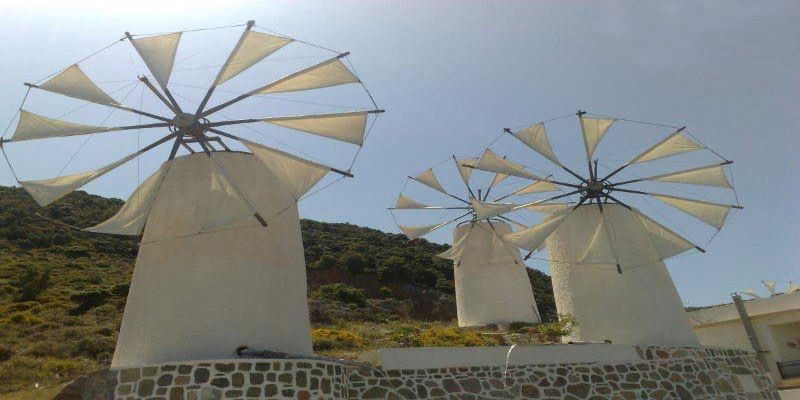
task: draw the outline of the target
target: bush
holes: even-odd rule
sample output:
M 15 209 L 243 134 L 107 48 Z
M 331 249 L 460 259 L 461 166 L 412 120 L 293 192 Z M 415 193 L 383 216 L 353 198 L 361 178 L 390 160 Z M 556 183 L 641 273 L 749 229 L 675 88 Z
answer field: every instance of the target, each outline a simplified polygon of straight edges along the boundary
M 469 347 L 493 345 L 497 345 L 499 343 L 494 339 L 482 336 L 475 332 L 467 330 L 463 330 L 455 327 L 436 327 L 427 329 L 421 332 L 419 336 L 419 345 L 423 347 Z
M 380 293 L 382 297 L 387 298 L 391 297 L 392 293 L 392 290 L 389 288 L 384 286 L 379 289 Z
M 341 257 L 341 263 L 344 267 L 347 272 L 352 275 L 357 275 L 362 273 L 371 268 L 371 264 L 369 260 L 364 256 L 360 254 L 356 253 L 348 252 Z
M 383 282 L 410 282 L 413 278 L 411 270 L 404 259 L 396 256 L 392 256 L 381 261 L 378 266 L 378 273 L 379 279 Z
M 311 333 L 314 350 L 320 350 L 343 349 L 350 349 L 359 348 L 364 345 L 364 339 L 354 332 L 345 330 L 323 329 L 314 329 Z
M 18 290 L 16 298 L 16 301 L 22 302 L 34 300 L 37 296 L 50 286 L 50 269 L 31 266 L 26 265 L 22 274 L 17 281 Z
M 322 270 L 335 269 L 338 264 L 338 260 L 334 257 L 330 255 L 326 254 L 320 257 L 314 265 L 314 269 Z
M 573 331 L 577 324 L 574 318 L 571 314 L 558 314 L 558 321 L 541 324 L 530 329 L 530 332 L 538 335 L 540 341 L 545 342 L 556 342 L 560 341 L 562 336 L 569 336 Z
M 399 326 L 390 336 L 391 340 L 397 343 L 402 347 L 421 347 L 421 342 L 419 337 L 420 331 L 419 329 L 409 326 Z
M 82 314 L 93 308 L 104 304 L 113 294 L 108 289 L 94 289 L 77 293 L 70 296 L 70 299 L 79 305 L 72 310 L 74 314 Z
M 9 347 L 0 345 L 0 362 L 3 362 L 8 360 L 16 353 Z
M 321 286 L 318 291 L 320 298 L 328 299 L 356 305 L 360 307 L 363 307 L 367 305 L 367 299 L 365 293 L 362 289 L 355 288 L 343 283 L 335 283 L 337 284 L 332 284 Z

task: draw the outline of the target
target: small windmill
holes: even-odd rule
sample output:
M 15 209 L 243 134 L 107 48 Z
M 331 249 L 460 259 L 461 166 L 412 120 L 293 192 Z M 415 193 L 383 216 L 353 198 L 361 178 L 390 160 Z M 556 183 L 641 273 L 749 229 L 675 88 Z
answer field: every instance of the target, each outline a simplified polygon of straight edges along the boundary
M 501 172 L 493 174 L 490 184 L 482 189 L 470 184 L 472 169 L 464 165 L 472 165 L 478 160 L 474 158 L 458 159 L 454 156 L 451 161 L 459 177 L 451 176 L 460 182 L 447 187 L 463 186 L 463 191 L 455 192 L 447 191 L 431 167 L 415 177 L 410 177 L 397 199 L 396 206 L 390 209 L 393 214 L 398 213 L 402 219 L 409 213 L 425 212 L 431 214 L 446 211 L 459 215 L 434 224 L 411 226 L 397 224 L 409 239 L 413 240 L 454 223 L 452 247 L 438 256 L 453 261 L 457 309 L 459 326 L 478 326 L 490 324 L 504 324 L 512 322 L 541 322 L 528 276 L 518 249 L 501 238 L 505 235 L 510 234 L 516 226 L 518 230 L 523 225 L 504 215 L 515 205 L 487 201 L 488 195 L 510 176 Z M 430 205 L 413 199 L 404 192 L 408 187 L 409 183 L 441 195 L 455 204 L 446 206 Z M 547 182 L 538 182 L 513 191 L 519 195 L 559 190 L 556 186 Z M 540 204 L 530 208 L 542 212 L 565 206 L 562 204 Z M 515 167 L 522 171 L 522 166 Z
M 16 180 L 44 207 L 167 142 L 172 145 L 165 162 L 135 190 L 118 212 L 107 220 L 85 230 L 90 232 L 142 236 L 112 368 L 172 361 L 231 358 L 239 346 L 298 354 L 311 354 L 311 346 L 303 249 L 296 203 L 329 172 L 352 178 L 349 170 L 338 169 L 229 133 L 228 129 L 251 124 L 266 124 L 291 130 L 289 135 L 302 136 L 301 132 L 321 137 L 318 148 L 335 141 L 351 148 L 363 145 L 369 117 L 382 111 L 376 107 L 336 113 L 283 116 L 258 116 L 242 119 L 229 118 L 221 112 L 250 99 L 281 93 L 297 93 L 355 83 L 368 95 L 359 78 L 343 62 L 348 53 L 329 52 L 325 59 L 268 82 L 250 73 L 250 78 L 261 82 L 256 89 L 231 94 L 221 87 L 282 48 L 313 45 L 285 36 L 258 31 L 250 20 L 236 42 L 223 45 L 231 51 L 213 67 L 215 73 L 196 99 L 177 94 L 175 86 L 190 86 L 170 81 L 180 45 L 185 35 L 212 35 L 234 27 L 213 28 L 153 35 L 126 35 L 116 43 L 128 41 L 150 75 L 133 79 L 132 85 L 142 85 L 142 105 L 145 89 L 151 94 L 149 108 L 164 110 L 168 114 L 123 104 L 101 89 L 81 68 L 90 59 L 113 45 L 27 88 L 58 95 L 155 121 L 112 127 L 74 123 L 28 111 L 24 99 L 14 135 L 2 141 L 4 149 L 35 139 L 40 149 L 49 144 L 60 147 L 69 137 L 88 137 L 101 133 L 159 130 L 167 135 L 123 158 L 95 170 L 38 180 Z M 207 108 L 214 94 L 227 93 L 227 99 Z M 210 48 L 204 36 L 197 36 L 196 45 Z M 203 65 L 185 71 L 212 71 Z M 194 60 L 199 51 L 180 60 Z
M 609 340 L 625 343 L 698 344 L 663 260 L 693 250 L 705 250 L 628 203 L 630 196 L 658 200 L 718 230 L 722 228 L 731 210 L 742 208 L 737 204 L 726 204 L 671 194 L 663 190 L 674 184 L 699 185 L 734 191 L 723 168 L 733 163 L 711 151 L 680 127 L 669 127 L 669 133 L 620 166 L 601 173 L 594 150 L 619 119 L 602 116 L 591 116 L 580 110 L 576 115 L 585 153 L 584 174 L 577 173 L 579 169 L 562 162 L 551 147 L 545 123 L 537 123 L 516 131 L 505 129 L 506 133 L 536 152 L 556 168 L 550 176 L 535 175 L 526 170 L 513 172 L 518 166 L 500 158 L 490 149 L 471 167 L 487 171 L 507 173 L 539 183 L 546 182 L 564 188 L 564 193 L 545 199 L 510 207 L 509 211 L 576 196 L 576 205 L 549 215 L 540 223 L 504 236 L 506 240 L 532 253 L 547 248 L 558 312 L 571 314 L 578 320 L 578 327 L 571 339 L 587 341 Z M 696 167 L 619 179 L 619 174 L 653 161 L 704 150 L 721 160 Z M 639 189 L 636 184 L 664 184 L 662 190 Z

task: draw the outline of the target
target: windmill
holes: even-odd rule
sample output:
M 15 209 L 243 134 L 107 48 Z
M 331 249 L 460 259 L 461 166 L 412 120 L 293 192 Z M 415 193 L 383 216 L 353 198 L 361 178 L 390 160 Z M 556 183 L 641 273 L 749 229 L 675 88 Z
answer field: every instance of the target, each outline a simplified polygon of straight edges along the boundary
M 505 129 L 503 135 L 513 137 L 512 142 L 533 150 L 551 166 L 553 175 L 536 175 L 525 169 L 516 173 L 512 170 L 519 167 L 499 157 L 488 148 L 479 160 L 469 167 L 486 171 L 507 173 L 539 183 L 548 182 L 564 189 L 564 193 L 534 202 L 506 206 L 510 211 L 567 198 L 574 198 L 576 205 L 549 215 L 540 223 L 504 236 L 506 240 L 529 252 L 526 258 L 536 251 L 547 249 L 558 312 L 572 314 L 579 323 L 570 340 L 603 341 L 637 344 L 666 344 L 697 345 L 697 339 L 693 333 L 680 299 L 663 261 L 689 251 L 706 252 L 703 248 L 644 212 L 631 201 L 650 206 L 650 200 L 656 200 L 713 229 L 714 234 L 722 228 L 732 209 L 741 209 L 739 205 L 694 198 L 683 194 L 687 186 L 710 187 L 715 196 L 735 194 L 724 169 L 732 163 L 706 147 L 683 128 L 601 116 L 594 116 L 579 110 L 576 124 L 564 129 L 580 131 L 583 140 L 582 169 L 562 161 L 553 150 L 546 127 L 563 117 L 515 130 Z M 607 166 L 595 153 L 602 139 L 622 121 L 633 127 L 630 135 L 621 140 L 620 147 L 643 136 L 635 134 L 639 126 L 655 127 L 661 136 L 637 151 L 620 165 L 601 172 L 599 165 Z M 691 156 L 686 162 L 705 162 L 699 166 L 675 168 L 664 159 Z M 712 163 L 702 159 L 710 155 L 720 159 Z M 632 171 L 637 171 L 637 175 L 622 177 Z M 671 190 L 682 190 L 681 195 L 673 194 Z M 670 171 L 656 170 L 669 167 Z
M 480 326 L 490 324 L 506 324 L 512 322 L 541 322 L 529 279 L 518 248 L 503 240 L 502 236 L 512 233 L 513 227 L 525 227 L 504 214 L 509 211 L 507 204 L 487 202 L 488 195 L 511 175 L 502 172 L 492 174 L 490 182 L 479 190 L 478 185 L 470 183 L 473 170 L 464 165 L 472 165 L 478 160 L 474 158 L 459 158 L 453 157 L 408 179 L 391 211 L 394 218 L 408 219 L 413 214 L 426 213 L 422 217 L 445 219 L 434 224 L 410 226 L 397 223 L 403 232 L 411 241 L 450 225 L 456 225 L 452 233 L 452 247 L 437 256 L 453 261 L 458 321 L 459 326 Z M 514 194 L 519 195 L 548 192 L 559 188 L 548 182 L 539 182 L 514 190 Z M 422 196 L 436 194 L 446 205 L 431 205 L 415 200 L 408 192 L 414 189 L 421 191 Z M 463 185 L 463 190 L 448 192 L 433 169 L 438 169 L 438 175 L 459 183 L 446 185 L 451 188 Z M 533 211 L 546 212 L 565 206 L 561 204 L 541 204 L 530 207 Z M 439 166 L 446 163 L 452 168 L 444 172 Z M 458 214 L 453 219 L 446 216 L 453 213 Z
M 167 160 L 139 185 L 115 215 L 84 231 L 107 234 L 142 235 L 112 368 L 172 361 L 231 358 L 239 346 L 297 354 L 312 353 L 306 294 L 305 262 L 296 203 L 330 172 L 352 178 L 349 168 L 339 169 L 293 154 L 301 151 L 287 144 L 285 151 L 230 132 L 243 128 L 272 140 L 280 134 L 308 148 L 339 146 L 352 154 L 363 144 L 368 124 L 380 111 L 355 73 L 344 64 L 346 55 L 276 33 L 266 33 L 252 21 L 242 25 L 149 35 L 126 34 L 120 41 L 28 87 L 13 136 L 2 141 L 4 157 L 25 166 L 26 158 L 8 156 L 6 151 L 34 140 L 37 148 L 64 148 L 70 139 L 83 140 L 80 150 L 91 140 L 112 135 L 117 144 L 91 154 L 94 159 L 117 149 L 126 138 L 153 133 L 163 137 L 103 167 L 46 179 L 16 179 L 42 207 L 47 205 L 153 150 Z M 372 105 L 343 112 L 268 116 L 264 106 L 254 113 L 253 107 L 241 108 L 250 99 L 273 99 L 272 111 L 316 102 L 303 101 L 303 95 L 325 87 L 325 98 L 337 97 L 341 90 L 360 93 Z M 29 111 L 30 92 L 42 93 L 48 106 L 76 100 L 84 102 L 73 110 L 95 107 L 105 114 L 139 119 L 136 123 L 114 126 L 69 122 L 49 111 L 46 116 Z M 92 67 L 97 73 L 109 75 L 134 68 L 125 62 L 137 59 L 144 74 L 135 79 L 107 81 L 128 83 L 141 90 L 139 105 L 126 105 L 89 78 L 84 70 L 102 55 L 107 59 L 123 58 L 122 66 Z M 205 81 L 194 99 L 177 92 L 191 85 L 174 81 L 175 65 L 197 60 L 201 54 L 210 54 L 211 68 L 200 63 L 183 69 L 181 76 Z M 276 78 L 264 78 L 278 63 L 265 64 L 275 52 L 312 51 L 323 55 L 292 57 L 287 72 L 278 72 Z M 237 109 L 248 118 L 230 117 L 223 113 Z M 277 130 L 267 135 L 252 125 L 263 125 Z M 46 157 L 32 164 L 39 168 L 51 160 Z M 250 89 L 232 92 L 237 84 Z M 302 97 L 279 97 L 283 92 Z M 128 42 L 124 50 L 116 44 Z

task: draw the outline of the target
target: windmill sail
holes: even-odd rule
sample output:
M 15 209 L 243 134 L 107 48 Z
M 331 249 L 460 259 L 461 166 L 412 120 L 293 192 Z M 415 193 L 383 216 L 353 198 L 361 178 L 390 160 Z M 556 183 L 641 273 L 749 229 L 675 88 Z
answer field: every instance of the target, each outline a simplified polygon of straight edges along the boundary
M 276 117 L 262 119 L 262 121 L 272 124 L 342 141 L 360 146 L 363 144 L 366 128 L 368 112 L 354 112 L 298 116 Z
M 723 168 L 723 164 L 717 164 L 659 175 L 644 178 L 644 180 L 697 185 L 713 186 L 722 188 L 731 189 L 732 187 L 728 180 Z
M 654 145 L 630 161 L 629 165 L 637 163 L 646 162 L 677 155 L 705 148 L 692 140 L 680 131 L 677 131 L 658 143 Z
M 11 139 L 14 141 L 20 141 L 60 137 L 64 137 L 82 135 L 113 131 L 117 128 L 88 125 L 68 122 L 49 118 L 24 110 L 20 110 L 20 115 L 17 127 Z
M 486 202 L 471 198 L 470 202 L 475 212 L 477 219 L 486 219 L 504 214 L 520 207 L 520 204 Z
M 547 136 L 544 124 L 540 123 L 511 134 L 523 143 L 557 165 L 561 165 L 552 149 Z
M 88 77 L 80 68 L 76 63 L 46 82 L 38 86 L 41 89 L 60 94 L 70 97 L 104 105 L 119 105 L 117 101 L 107 94 L 94 83 Z
M 616 120 L 612 118 L 593 118 L 580 116 L 580 122 L 582 130 L 587 158 L 590 161 L 597 146 L 612 125 Z
M 343 84 L 360 82 L 358 78 L 341 62 L 340 57 L 336 57 L 328 60 L 278 80 L 258 90 L 258 94 L 265 94 L 291 92 L 329 87 Z
M 557 191 L 562 191 L 559 187 L 551 182 L 547 181 L 538 181 L 517 190 L 512 193 L 514 195 L 521 195 L 526 194 L 546 192 Z
M 546 239 L 557 229 L 567 216 L 568 212 L 554 215 L 543 222 L 526 229 L 515 232 L 504 236 L 504 239 L 515 245 L 528 251 L 536 251 L 543 247 Z
M 660 194 L 652 194 L 653 197 L 663 202 L 695 217 L 708 224 L 718 229 L 722 228 L 732 206 L 730 205 L 720 204 L 685 198 Z
M 275 149 L 248 141 L 241 141 L 245 146 L 264 163 L 268 166 L 271 171 L 280 179 L 282 180 L 293 197 L 298 200 L 330 171 L 330 167 L 309 161 Z
M 447 191 L 444 189 L 431 168 L 430 168 L 412 179 L 423 184 L 440 192 L 447 194 Z
M 449 222 L 444 223 L 421 226 L 400 226 L 401 231 L 411 240 L 416 239 L 424 235 L 442 227 L 448 224 Z
M 172 33 L 142 38 L 135 38 L 130 41 L 143 60 L 154 77 L 162 88 L 166 88 L 170 78 L 181 36 L 181 32 Z
M 465 184 L 468 184 L 473 169 L 478 160 L 477 158 L 464 158 L 460 159 L 455 160 L 458 171 L 463 180 Z
M 96 225 L 83 230 L 98 233 L 125 235 L 140 235 L 142 232 L 162 181 L 167 174 L 168 168 L 163 167 L 142 183 L 132 194 L 116 214 L 110 218 Z
M 487 171 L 509 175 L 536 180 L 546 180 L 538 176 L 527 171 L 520 165 L 504 159 L 491 150 L 487 149 L 475 166 L 475 168 Z
M 773 280 L 762 280 L 761 282 L 767 289 L 770 293 L 772 297 L 776 295 L 776 282 Z
M 233 78 L 265 58 L 287 45 L 293 41 L 293 39 L 254 31 L 248 29 L 244 34 L 231 53 L 229 57 L 223 66 L 214 82 L 214 86 L 219 85 Z
M 396 202 L 395 207 L 397 209 L 427 209 L 432 207 L 416 201 L 400 193 Z

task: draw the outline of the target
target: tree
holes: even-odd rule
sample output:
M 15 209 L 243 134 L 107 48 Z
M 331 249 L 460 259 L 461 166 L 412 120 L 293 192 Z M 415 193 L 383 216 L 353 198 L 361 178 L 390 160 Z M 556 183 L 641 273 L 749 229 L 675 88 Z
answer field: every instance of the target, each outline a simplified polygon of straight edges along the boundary
M 335 257 L 331 255 L 326 254 L 322 255 L 314 265 L 314 269 L 324 270 L 333 269 L 337 267 L 338 261 Z

